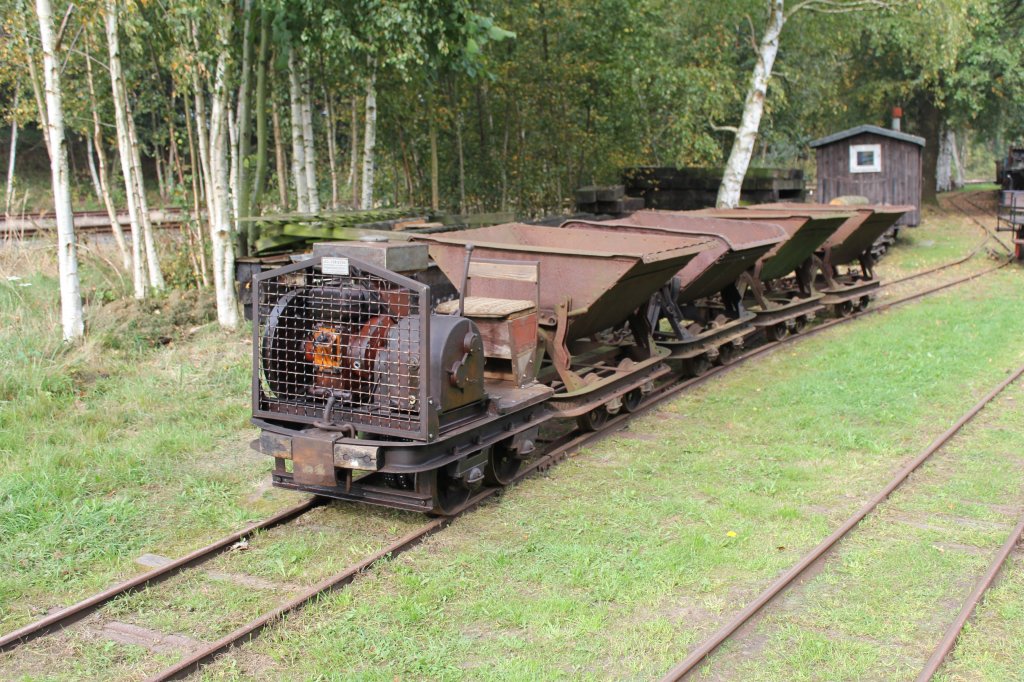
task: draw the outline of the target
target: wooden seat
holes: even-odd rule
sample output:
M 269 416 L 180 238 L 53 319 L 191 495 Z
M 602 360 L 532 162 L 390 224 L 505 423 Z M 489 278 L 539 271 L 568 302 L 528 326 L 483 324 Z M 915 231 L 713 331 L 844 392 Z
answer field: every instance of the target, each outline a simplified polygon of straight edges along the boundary
M 485 359 L 485 379 L 489 381 L 508 382 L 520 389 L 529 385 L 536 379 L 536 371 L 539 364 L 537 351 L 539 323 L 540 261 L 526 261 L 472 258 L 473 246 L 467 246 L 467 262 L 461 290 L 463 301 L 455 300 L 439 304 L 435 310 L 442 314 L 461 314 L 473 320 L 482 335 Z M 485 283 L 480 295 L 470 295 L 470 285 L 475 280 L 498 280 L 498 283 Z M 519 298 L 530 291 L 534 294 L 533 300 Z M 506 292 L 517 298 L 502 297 Z
M 470 296 L 465 299 L 464 306 L 464 315 L 468 317 L 499 318 L 506 318 L 518 313 L 532 310 L 536 308 L 535 301 L 529 300 L 491 298 Z M 442 303 L 437 306 L 437 312 L 441 314 L 452 314 L 458 312 L 459 300 L 453 300 Z

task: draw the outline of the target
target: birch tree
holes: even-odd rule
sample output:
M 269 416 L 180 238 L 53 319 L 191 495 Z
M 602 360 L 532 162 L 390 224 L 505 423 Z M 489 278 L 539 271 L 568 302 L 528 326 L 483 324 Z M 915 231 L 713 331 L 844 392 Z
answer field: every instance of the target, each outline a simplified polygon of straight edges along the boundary
M 229 107 L 228 102 L 228 71 L 230 55 L 230 36 L 232 16 L 232 0 L 222 0 L 216 36 L 218 50 L 211 95 L 209 138 L 209 164 L 211 179 L 211 192 L 208 196 L 208 208 L 213 259 L 213 268 L 218 320 L 222 328 L 235 329 L 238 323 L 238 313 L 234 287 L 234 252 L 231 237 L 232 218 L 228 193 L 228 155 L 227 151 Z
M 52 154 L 50 161 L 53 194 L 58 236 L 58 260 L 61 302 L 61 319 L 64 340 L 69 342 L 81 338 L 84 333 L 84 327 L 71 199 L 70 174 L 68 163 L 59 65 L 56 58 L 52 11 L 49 0 L 36 0 L 36 13 L 38 18 L 43 59 L 43 73 L 45 94 L 46 134 Z
M 131 237 L 133 286 L 135 298 L 140 300 L 146 297 L 146 280 L 142 246 L 143 240 L 140 213 L 136 188 L 125 104 L 126 100 L 120 56 L 120 46 L 118 34 L 118 8 L 115 0 L 108 0 L 104 6 L 104 23 L 108 48 L 108 61 L 117 134 L 117 143 L 129 215 Z
M 288 51 L 289 92 L 291 119 L 290 123 L 292 144 L 292 173 L 298 211 L 303 213 L 310 212 L 305 156 L 306 150 L 303 131 L 303 122 L 302 89 L 300 81 L 300 72 L 295 48 L 289 44 Z
M 98 178 L 100 195 L 111 224 L 112 232 L 122 258 L 122 264 L 126 271 L 132 271 L 132 256 L 124 236 L 110 192 L 110 185 L 103 146 L 103 138 L 92 68 L 92 58 L 90 54 L 88 37 L 87 35 L 85 57 L 88 92 L 93 125 L 93 145 L 96 151 L 98 166 Z
M 306 182 L 308 197 L 309 211 L 315 213 L 320 210 L 316 164 L 315 135 L 313 126 L 311 86 L 309 74 L 308 65 L 302 68 L 301 96 L 302 130 L 303 139 Z
M 20 92 L 16 84 L 14 98 L 11 113 L 11 128 L 8 166 L 5 189 L 4 212 L 6 218 L 10 216 L 10 211 L 14 193 L 15 168 L 18 136 L 18 111 L 19 96 Z
M 373 70 L 366 83 L 365 104 L 365 123 L 364 136 L 361 208 L 365 209 L 373 209 L 376 133 L 377 112 L 376 95 L 376 74 Z
M 802 11 L 836 14 L 890 7 L 901 0 L 811 0 L 801 0 L 785 10 L 785 0 L 769 0 L 766 25 L 757 49 L 757 55 L 739 126 L 734 128 L 723 128 L 735 132 L 733 144 L 725 167 L 716 202 L 718 207 L 732 208 L 738 206 L 743 181 L 752 157 L 763 113 L 769 83 L 779 49 L 781 32 L 786 22 L 795 14 Z

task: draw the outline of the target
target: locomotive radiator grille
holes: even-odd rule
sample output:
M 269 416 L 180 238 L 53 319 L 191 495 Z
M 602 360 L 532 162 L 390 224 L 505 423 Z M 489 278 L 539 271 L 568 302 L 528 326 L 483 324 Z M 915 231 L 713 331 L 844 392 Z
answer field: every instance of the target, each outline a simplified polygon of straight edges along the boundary
M 341 428 L 349 424 L 355 430 L 384 435 L 427 437 L 427 421 L 425 373 L 421 371 L 422 355 L 426 349 L 429 291 L 427 286 L 363 263 L 337 258 L 316 258 L 259 276 L 254 283 L 254 415 Z

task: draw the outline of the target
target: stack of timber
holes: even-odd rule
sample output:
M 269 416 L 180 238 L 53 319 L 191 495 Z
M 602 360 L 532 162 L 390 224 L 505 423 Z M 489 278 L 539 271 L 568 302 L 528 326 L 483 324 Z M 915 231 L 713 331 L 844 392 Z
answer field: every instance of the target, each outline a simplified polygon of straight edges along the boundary
M 627 195 L 631 197 L 643 197 L 646 207 L 668 210 L 693 210 L 715 205 L 721 179 L 721 171 L 716 169 L 685 167 L 681 168 L 665 167 L 638 167 L 625 169 L 623 175 Z M 782 201 L 803 201 L 806 194 L 804 172 L 800 169 L 784 169 L 754 168 L 748 170 L 742 185 L 741 200 L 746 203 L 762 203 Z
M 426 222 L 426 216 L 422 210 L 406 208 L 387 208 L 355 211 L 264 215 L 247 219 L 256 223 L 258 236 L 254 244 L 253 255 L 262 256 L 285 252 L 304 251 L 315 242 L 322 241 L 358 239 L 366 230 L 387 231 L 401 229 L 406 224 L 418 224 Z
M 624 185 L 609 185 L 607 186 L 588 186 L 579 188 L 575 192 L 576 208 L 579 213 L 601 215 L 620 215 L 640 210 L 645 207 L 643 198 L 626 196 L 626 189 Z

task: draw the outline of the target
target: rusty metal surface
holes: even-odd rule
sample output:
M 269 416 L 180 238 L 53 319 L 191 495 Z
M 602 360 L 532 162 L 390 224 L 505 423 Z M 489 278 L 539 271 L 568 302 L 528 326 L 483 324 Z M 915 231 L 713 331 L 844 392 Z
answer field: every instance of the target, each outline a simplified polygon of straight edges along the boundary
M 260 418 L 274 418 L 318 425 L 347 424 L 369 433 L 429 438 L 431 413 L 428 403 L 431 384 L 419 358 L 431 333 L 427 285 L 354 259 L 328 256 L 317 257 L 255 276 L 253 292 L 254 323 L 253 328 L 253 416 Z
M 716 240 L 706 237 L 622 234 L 598 230 L 566 230 L 513 223 L 485 228 L 433 235 L 416 235 L 414 239 L 429 242 L 432 257 L 451 280 L 460 281 L 465 262 L 465 245 L 472 244 L 481 258 L 538 261 L 540 268 L 542 324 L 549 324 L 556 308 L 568 301 L 570 305 L 566 334 L 567 342 L 620 324 L 648 300 L 653 293 L 699 253 L 716 245 Z M 474 295 L 503 298 L 505 288 L 500 281 L 483 280 L 474 285 Z
M 689 236 L 703 236 L 716 238 L 718 243 L 695 257 L 678 273 L 681 283 L 678 301 L 689 302 L 713 295 L 735 282 L 742 273 L 753 266 L 760 257 L 787 238 L 788 234 L 781 226 L 766 222 L 760 223 L 693 216 L 682 212 L 645 210 L 636 212 L 624 218 L 608 221 L 591 221 L 571 220 L 561 225 L 565 229 L 598 229 L 637 233 L 668 233 Z
M 853 214 L 822 245 L 826 257 L 833 266 L 846 264 L 855 261 L 870 250 L 875 241 L 897 222 L 906 213 L 916 209 L 911 206 L 893 206 L 873 204 L 855 205 L 804 204 L 792 202 L 779 202 L 759 205 L 741 210 L 753 210 L 763 212 L 808 212 L 814 215 L 836 215 Z
M 787 276 L 813 255 L 839 228 L 852 214 L 851 210 L 841 214 L 815 215 L 811 212 L 787 211 L 764 211 L 742 209 L 702 209 L 691 214 L 740 220 L 765 221 L 781 226 L 789 235 L 789 239 L 783 242 L 764 255 L 760 261 L 759 278 L 765 282 Z

